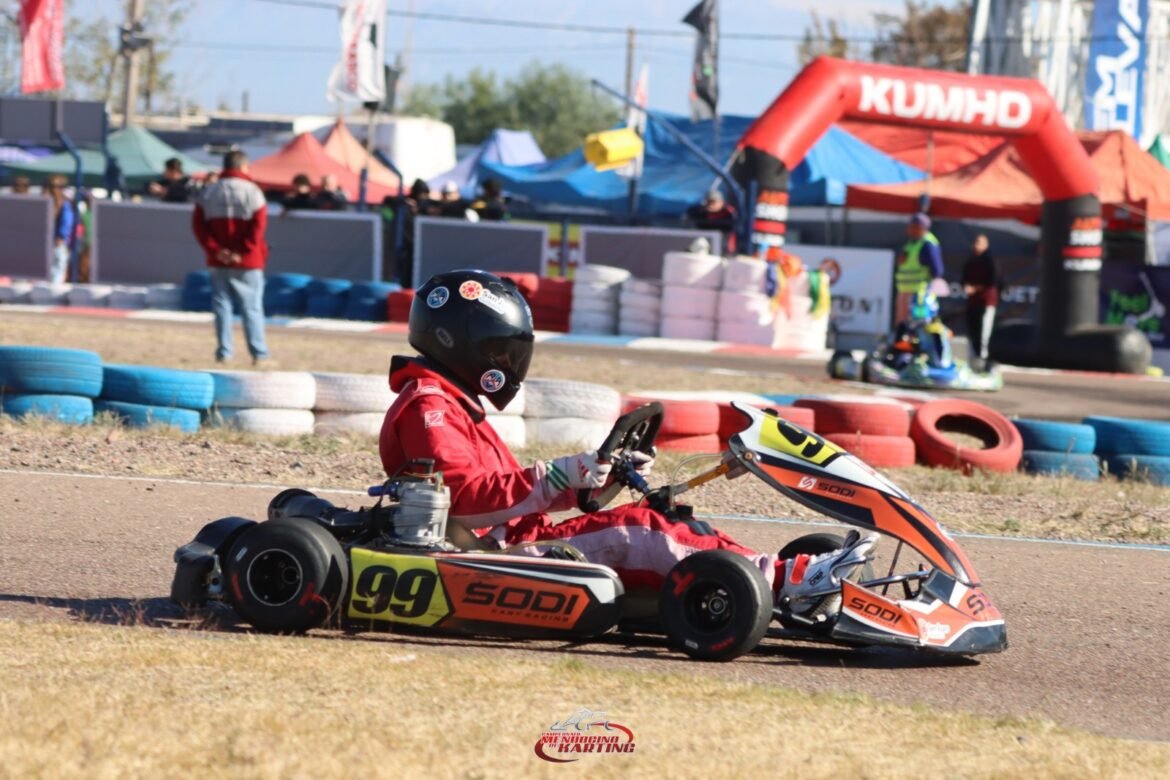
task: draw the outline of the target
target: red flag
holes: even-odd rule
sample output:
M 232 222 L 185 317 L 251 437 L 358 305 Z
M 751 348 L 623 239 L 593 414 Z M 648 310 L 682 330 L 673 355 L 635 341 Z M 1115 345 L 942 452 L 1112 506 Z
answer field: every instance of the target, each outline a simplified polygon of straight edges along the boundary
M 25 94 L 60 89 L 65 85 L 63 60 L 64 0 L 21 0 L 20 11 L 20 27 L 22 46 L 21 92 Z

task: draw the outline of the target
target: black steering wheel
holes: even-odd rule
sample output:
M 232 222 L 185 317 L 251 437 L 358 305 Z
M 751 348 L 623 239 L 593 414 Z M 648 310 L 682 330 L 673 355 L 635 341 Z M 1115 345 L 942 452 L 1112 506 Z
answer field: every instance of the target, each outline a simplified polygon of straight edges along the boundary
M 597 490 L 579 489 L 577 501 L 578 507 L 582 512 L 596 512 L 610 503 L 624 487 L 633 487 L 645 493 L 649 490 L 645 482 L 636 472 L 627 455 L 636 451 L 650 455 L 654 454 L 654 445 L 663 417 L 663 405 L 658 402 L 651 402 L 630 411 L 618 419 L 596 453 L 599 462 L 613 463 L 610 483 Z

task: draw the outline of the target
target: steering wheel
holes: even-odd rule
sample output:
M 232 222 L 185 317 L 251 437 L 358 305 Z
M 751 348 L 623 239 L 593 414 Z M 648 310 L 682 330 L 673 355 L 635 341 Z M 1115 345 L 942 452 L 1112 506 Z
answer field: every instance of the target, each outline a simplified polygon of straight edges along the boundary
M 613 463 L 611 482 L 604 487 L 596 490 L 582 489 L 578 491 L 577 505 L 584 512 L 596 512 L 611 502 L 623 488 L 631 486 L 646 491 L 645 481 L 636 473 L 625 454 L 636 451 L 651 455 L 654 451 L 653 446 L 663 419 L 663 405 L 658 402 L 651 402 L 630 411 L 618 419 L 596 453 L 599 462 Z

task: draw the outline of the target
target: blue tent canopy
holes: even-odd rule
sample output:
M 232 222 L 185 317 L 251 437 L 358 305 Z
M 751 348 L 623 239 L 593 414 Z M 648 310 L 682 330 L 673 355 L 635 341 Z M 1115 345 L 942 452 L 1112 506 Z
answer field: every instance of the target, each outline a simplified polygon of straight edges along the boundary
M 790 201 L 793 205 L 842 205 L 848 184 L 908 182 L 923 179 L 926 174 L 887 155 L 834 125 L 823 135 L 789 177 Z M 585 161 L 581 148 L 563 157 L 543 163 L 528 165 L 511 165 L 479 161 L 480 178 L 491 176 L 500 180 L 506 192 L 541 205 L 595 209 L 624 214 L 627 210 L 628 182 L 614 171 L 598 172 Z M 680 215 L 700 200 L 716 181 L 714 174 L 655 121 L 647 124 L 645 162 L 638 189 L 638 213 L 659 216 Z M 726 115 L 720 119 L 719 162 L 726 161 L 754 118 Z M 713 144 L 712 120 L 692 122 L 682 117 L 670 117 L 670 122 L 698 147 L 709 152 Z
M 494 163 L 512 167 L 544 163 L 546 158 L 530 131 L 497 129 L 474 150 L 463 158 L 451 169 L 430 179 L 428 183 L 432 190 L 441 188 L 447 181 L 455 181 L 464 197 L 474 197 L 482 177 L 486 178 L 481 172 L 481 163 Z

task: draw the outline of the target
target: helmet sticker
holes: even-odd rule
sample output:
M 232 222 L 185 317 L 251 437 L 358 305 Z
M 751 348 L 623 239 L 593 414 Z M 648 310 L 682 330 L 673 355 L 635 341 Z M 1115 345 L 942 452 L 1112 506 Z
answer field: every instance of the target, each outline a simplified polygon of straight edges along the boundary
M 440 327 L 435 329 L 435 336 L 439 343 L 445 348 L 450 349 L 454 346 L 454 339 L 447 329 Z
M 473 301 L 479 299 L 484 292 L 484 288 L 480 282 L 473 280 L 469 280 L 462 283 L 459 288 L 459 293 L 463 299 Z
M 508 307 L 508 301 L 505 297 L 498 295 L 490 290 L 484 289 L 479 298 L 479 303 L 485 306 L 499 314 L 506 314 Z
M 492 369 L 482 374 L 480 381 L 480 385 L 484 392 L 489 394 L 497 392 L 504 387 L 506 381 L 503 372 L 497 369 Z
M 442 307 L 448 300 L 450 296 L 448 288 L 444 286 L 440 286 L 433 289 L 428 295 L 426 300 L 427 304 L 430 308 L 435 309 Z

